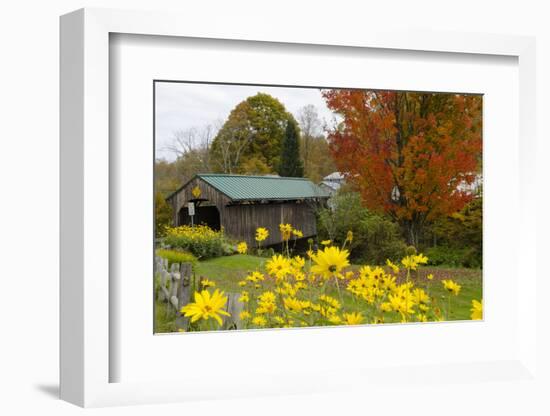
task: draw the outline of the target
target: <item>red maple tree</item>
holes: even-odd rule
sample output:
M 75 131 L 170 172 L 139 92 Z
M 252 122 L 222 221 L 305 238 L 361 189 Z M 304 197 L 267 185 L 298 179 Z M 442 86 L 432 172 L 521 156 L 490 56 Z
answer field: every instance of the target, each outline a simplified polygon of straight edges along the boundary
M 339 114 L 343 119 L 328 135 L 330 150 L 338 168 L 359 191 L 366 206 L 374 211 L 387 213 L 405 228 L 409 244 L 417 246 L 420 233 L 425 225 L 440 217 L 459 211 L 474 197 L 463 185 L 472 183 L 481 167 L 482 131 L 482 97 L 477 95 L 336 89 L 322 91 L 329 108 Z

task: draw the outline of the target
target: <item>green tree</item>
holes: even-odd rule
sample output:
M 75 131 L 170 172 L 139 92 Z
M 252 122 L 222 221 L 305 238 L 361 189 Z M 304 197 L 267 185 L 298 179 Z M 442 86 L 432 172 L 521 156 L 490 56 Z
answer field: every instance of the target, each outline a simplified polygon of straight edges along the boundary
M 289 177 L 303 177 L 304 173 L 303 163 L 300 157 L 299 130 L 297 123 L 293 120 L 289 120 L 286 127 L 285 136 L 282 145 L 281 157 L 278 172 L 280 176 Z
M 163 236 L 165 226 L 168 226 L 172 225 L 173 213 L 172 207 L 166 201 L 161 192 L 156 191 L 155 196 L 155 233 L 157 237 Z
M 324 136 L 313 136 L 308 139 L 309 140 L 308 144 L 307 169 L 306 166 L 306 161 L 305 156 L 303 157 L 304 161 L 304 175 L 315 183 L 319 182 L 326 176 L 338 170 L 337 169 L 333 159 L 330 155 L 328 142 Z M 304 148 L 305 144 L 304 134 L 302 134 L 300 148 L 301 152 Z
M 213 169 L 219 172 L 230 173 L 255 173 L 245 170 L 251 167 L 265 171 L 267 167 L 271 173 L 277 171 L 280 161 L 281 147 L 285 134 L 285 130 L 289 120 L 295 122 L 293 116 L 287 111 L 282 103 L 275 98 L 265 93 L 259 93 L 241 102 L 234 108 L 214 139 L 211 149 L 211 164 Z M 250 163 L 250 159 L 256 159 Z

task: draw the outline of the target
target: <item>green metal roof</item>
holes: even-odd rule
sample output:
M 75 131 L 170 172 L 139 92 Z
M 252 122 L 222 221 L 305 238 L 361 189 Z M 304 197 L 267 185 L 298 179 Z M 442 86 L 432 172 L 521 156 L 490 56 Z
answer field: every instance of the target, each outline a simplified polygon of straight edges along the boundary
M 295 178 L 271 176 L 251 176 L 227 174 L 198 174 L 197 176 L 224 194 L 231 199 L 236 201 L 255 200 L 291 200 L 317 198 L 328 198 L 329 194 L 321 188 L 305 178 Z

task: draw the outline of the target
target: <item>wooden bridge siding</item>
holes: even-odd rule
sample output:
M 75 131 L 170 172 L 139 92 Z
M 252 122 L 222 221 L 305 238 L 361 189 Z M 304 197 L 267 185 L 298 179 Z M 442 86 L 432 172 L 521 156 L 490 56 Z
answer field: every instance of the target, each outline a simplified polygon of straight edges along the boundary
M 171 199 L 173 211 L 173 223 L 176 225 L 180 225 L 178 222 L 178 214 L 181 208 L 187 205 L 188 202 L 195 198 L 192 193 L 192 190 L 198 185 L 201 190 L 201 199 L 207 199 L 211 203 L 217 206 L 220 214 L 220 221 L 222 225 L 224 224 L 223 211 L 225 206 L 230 203 L 230 199 L 208 184 L 198 178 L 195 178 L 176 194 Z
M 255 230 L 259 227 L 263 227 L 269 229 L 269 235 L 268 239 L 261 243 L 265 246 L 282 242 L 278 224 L 285 223 L 289 223 L 295 228 L 303 232 L 305 238 L 316 235 L 316 222 L 315 215 L 312 208 L 307 204 L 290 202 L 288 203 L 259 204 L 245 205 L 236 205 L 224 207 L 222 224 L 226 231 L 227 235 L 245 241 L 250 245 L 256 245 L 255 238 Z
M 313 205 L 306 202 L 297 202 L 291 201 L 283 203 L 253 204 L 242 204 L 230 205 L 231 200 L 226 196 L 199 178 L 195 178 L 170 199 L 173 210 L 173 224 L 179 225 L 178 213 L 182 207 L 186 206 L 189 201 L 196 198 L 192 195 L 192 189 L 198 186 L 201 190 L 200 198 L 207 199 L 209 204 L 214 204 L 218 209 L 220 216 L 220 222 L 229 237 L 245 241 L 250 245 L 256 246 L 255 231 L 257 227 L 263 227 L 268 229 L 270 234 L 267 240 L 261 243 L 264 246 L 281 243 L 281 238 L 279 230 L 279 223 L 289 223 L 303 233 L 305 238 L 317 235 L 316 220 Z

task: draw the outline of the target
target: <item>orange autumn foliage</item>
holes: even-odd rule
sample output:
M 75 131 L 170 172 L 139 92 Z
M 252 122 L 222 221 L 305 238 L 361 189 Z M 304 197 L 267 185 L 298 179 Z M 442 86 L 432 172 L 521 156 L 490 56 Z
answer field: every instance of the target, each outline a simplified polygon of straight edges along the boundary
M 328 134 L 330 149 L 338 168 L 359 191 L 366 206 L 374 211 L 387 213 L 407 229 L 409 243 L 417 245 L 420 231 L 424 225 L 438 218 L 458 211 L 472 199 L 472 195 L 461 188 L 461 185 L 471 184 L 481 169 L 482 131 L 482 96 L 444 93 L 427 93 L 338 89 L 322 91 L 328 107 L 342 117 L 343 121 Z M 392 199 L 393 189 L 398 189 L 400 197 L 396 200 Z

